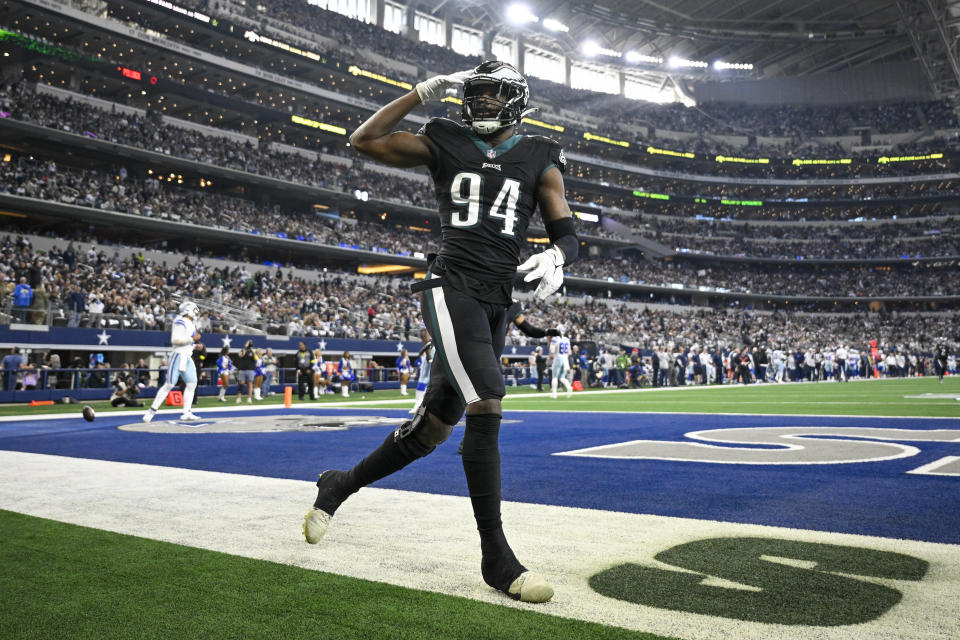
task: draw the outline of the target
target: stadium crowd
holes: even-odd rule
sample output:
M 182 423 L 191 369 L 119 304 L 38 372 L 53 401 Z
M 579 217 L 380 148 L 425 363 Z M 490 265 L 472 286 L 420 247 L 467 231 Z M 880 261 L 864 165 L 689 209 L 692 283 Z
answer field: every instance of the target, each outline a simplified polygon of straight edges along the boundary
M 588 90 L 576 90 L 550 81 L 534 78 L 530 81 L 533 94 L 569 109 L 583 110 L 612 122 L 634 122 L 676 131 L 711 133 L 751 133 L 764 136 L 801 137 L 848 135 L 852 127 L 868 125 L 880 134 L 926 129 L 944 129 L 960 127 L 957 116 L 948 101 L 882 103 L 874 105 L 826 106 L 785 105 L 773 107 L 739 104 L 709 104 L 694 110 L 679 104 L 657 105 L 630 100 Z M 266 15 L 292 26 L 297 25 L 335 39 L 348 46 L 374 51 L 378 54 L 416 65 L 426 71 L 449 73 L 474 66 L 482 60 L 476 56 L 464 56 L 448 49 L 406 38 L 383 29 L 316 6 L 307 6 L 295 0 L 276 0 L 256 6 L 246 5 L 249 16 Z
M 540 100 L 547 100 L 566 109 L 580 110 L 611 122 L 628 122 L 677 131 L 708 133 L 754 134 L 787 138 L 848 135 L 854 126 L 868 126 L 879 134 L 927 129 L 954 129 L 960 127 L 957 114 L 947 101 L 880 103 L 873 105 L 823 106 L 795 105 L 761 106 L 742 104 L 709 104 L 696 108 L 688 108 L 678 103 L 661 105 L 636 101 L 588 90 L 578 90 L 546 80 L 530 78 L 531 92 Z M 477 56 L 465 56 L 445 48 L 408 38 L 322 8 L 293 0 L 273 0 L 258 5 L 244 4 L 249 18 L 267 17 L 286 23 L 294 33 L 300 27 L 336 40 L 344 45 L 415 65 L 427 72 L 451 73 L 476 66 L 482 59 Z
M 170 253 L 170 260 L 159 263 L 143 256 L 142 250 L 125 251 L 92 243 L 65 242 L 48 252 L 34 251 L 28 238 L 5 236 L 0 242 L 0 272 L 7 299 L 22 279 L 32 287 L 32 298 L 27 306 L 12 305 L 13 313 L 21 312 L 20 320 L 39 324 L 47 322 L 46 310 L 52 308 L 53 320 L 72 326 L 110 327 L 165 330 L 175 309 L 174 300 L 191 298 L 205 308 L 198 326 L 201 332 L 231 332 L 248 325 L 271 333 L 369 339 L 415 338 L 418 308 L 404 281 L 398 278 L 359 278 L 341 273 L 318 271 L 313 279 L 297 278 L 290 269 L 267 270 L 250 265 L 210 267 L 194 256 Z
M 572 264 L 567 272 L 571 276 L 625 283 L 632 283 L 666 287 L 679 283 L 686 289 L 696 290 L 705 287 L 719 291 L 773 295 L 789 295 L 863 298 L 870 297 L 956 296 L 955 280 L 960 274 L 960 267 L 953 260 L 946 266 L 914 266 L 910 264 L 898 268 L 854 266 L 825 268 L 802 264 L 802 260 L 789 263 L 755 264 L 734 261 L 721 263 L 685 258 L 668 261 L 652 261 L 632 256 L 613 258 L 593 258 Z
M 204 191 L 170 187 L 154 177 L 142 178 L 75 169 L 63 170 L 54 163 L 18 155 L 17 160 L 0 164 L 0 192 L 212 227 L 300 239 L 310 242 L 400 254 L 429 250 L 437 236 L 384 224 L 341 220 L 335 221 L 314 214 L 285 210 L 278 205 L 262 208 L 251 201 Z M 792 264 L 778 265 L 705 264 L 695 261 L 654 262 L 635 258 L 605 258 L 597 256 L 570 265 L 569 274 L 594 279 L 662 285 L 678 282 L 691 287 L 707 286 L 733 291 L 780 295 L 787 292 L 799 294 L 856 296 L 949 295 L 955 293 L 950 283 L 957 270 L 953 266 L 938 270 L 903 268 L 892 271 L 862 268 L 822 271 Z
M 408 180 L 401 174 L 380 172 L 353 157 L 353 163 L 345 164 L 283 151 L 270 144 L 255 145 L 224 137 L 210 136 L 164 123 L 160 117 L 108 112 L 86 104 L 34 92 L 26 82 L 0 87 L 0 107 L 13 118 L 44 126 L 150 150 L 165 154 L 247 172 L 348 193 L 362 187 L 370 197 L 417 206 L 432 207 L 436 196 L 421 174 L 410 174 Z M 917 181 L 893 185 L 772 186 L 742 186 L 656 178 L 584 164 L 571 163 L 568 184 L 571 199 L 636 212 L 651 202 L 631 195 L 611 193 L 607 186 L 611 185 L 653 193 L 755 200 L 849 199 L 855 203 L 888 199 L 892 204 L 899 198 L 912 196 L 947 197 L 957 193 L 955 180 Z M 734 209 L 727 207 L 722 214 L 741 218 L 794 219 L 798 217 L 813 219 L 821 217 L 820 211 L 805 207 L 801 213 L 777 207 Z M 349 150 L 337 145 L 322 146 L 320 151 L 344 156 Z M 664 214 L 685 215 L 685 211 L 671 204 L 661 210 Z M 909 205 L 913 210 L 940 206 L 936 202 L 925 205 Z M 849 217 L 843 207 L 834 215 Z M 909 208 L 898 215 L 910 214 Z
M 361 188 L 373 198 L 432 208 L 436 196 L 420 176 L 411 175 L 409 181 L 401 175 L 383 173 L 361 163 L 343 164 L 327 161 L 320 157 L 312 161 L 298 154 L 280 151 L 271 145 L 259 147 L 222 137 L 212 137 L 161 123 L 159 118 L 106 112 L 81 103 L 59 100 L 51 96 L 33 94 L 26 82 L 0 88 L 0 103 L 13 117 L 67 131 L 82 133 L 103 139 L 215 165 L 346 192 Z M 844 207 L 795 209 L 774 207 L 724 208 L 718 215 L 750 219 L 799 219 L 909 216 L 940 207 L 937 203 L 889 208 L 863 207 L 861 211 Z M 568 181 L 572 199 L 595 203 L 628 211 L 637 211 L 652 203 L 632 196 L 590 195 L 590 191 L 601 191 L 608 178 L 615 178 L 628 187 L 633 175 L 622 172 L 600 172 L 600 183 L 584 183 L 572 179 Z M 725 195 L 725 187 L 712 187 L 708 184 L 644 179 L 643 186 L 651 191 L 663 189 L 678 193 L 691 189 L 702 195 Z M 947 194 L 956 192 L 951 181 L 926 183 L 917 182 L 901 188 L 880 190 L 888 195 Z M 820 195 L 827 197 L 856 197 L 864 201 L 872 199 L 877 192 L 856 185 L 845 187 L 819 187 Z M 710 215 L 714 213 L 709 207 L 657 202 L 664 214 L 692 217 L 694 213 Z M 767 197 L 766 188 L 733 189 L 729 194 L 741 197 Z M 808 197 L 809 191 L 783 188 L 786 197 Z
M 547 326 L 562 324 L 571 328 L 571 339 L 585 348 L 575 348 L 571 359 L 575 369 L 574 376 L 586 386 L 618 386 L 630 382 L 664 386 L 691 383 L 712 383 L 720 378 L 732 383 L 741 360 L 746 367 L 741 382 L 765 381 L 776 382 L 840 379 L 840 370 L 824 363 L 836 363 L 839 357 L 847 361 L 846 377 L 872 377 L 875 367 L 879 376 L 933 375 L 936 369 L 931 357 L 938 345 L 945 345 L 952 355 L 960 351 L 960 314 L 807 314 L 800 312 L 759 313 L 746 310 L 694 309 L 685 312 L 589 299 L 582 304 L 561 303 L 529 312 L 530 320 Z M 528 344 L 528 338 L 514 328 L 508 338 L 519 345 Z M 956 354 L 949 359 L 956 373 Z
M 677 220 L 671 218 L 646 216 L 628 221 L 636 232 L 680 251 L 690 251 L 726 256 L 775 258 L 794 261 L 799 255 L 805 258 L 836 259 L 899 257 L 939 257 L 960 255 L 960 219 L 953 217 L 928 218 L 922 222 L 885 223 L 871 226 L 854 223 L 842 225 L 746 225 L 729 222 Z
M 194 257 L 170 253 L 170 262 L 159 263 L 143 256 L 142 251 L 72 241 L 46 252 L 34 251 L 28 238 L 6 236 L 0 240 L 3 259 L 0 268 L 7 296 L 12 294 L 14 282 L 33 282 L 33 302 L 18 320 L 43 324 L 46 305 L 53 307 L 53 321 L 78 326 L 167 330 L 178 300 L 188 296 L 202 304 L 198 327 L 202 333 L 243 332 L 248 325 L 243 312 L 251 312 L 257 326 L 293 336 L 338 337 L 373 339 L 418 339 L 419 309 L 403 278 L 361 278 L 343 273 L 317 272 L 313 278 L 296 277 L 290 269 L 269 270 L 251 265 L 208 267 Z M 813 362 L 826 362 L 839 349 L 868 353 L 871 340 L 883 355 L 905 356 L 926 354 L 941 342 L 955 350 L 960 344 L 959 313 L 916 314 L 876 313 L 840 314 L 764 313 L 740 309 L 691 309 L 683 311 L 588 297 L 579 300 L 561 298 L 526 308 L 526 315 L 538 326 L 566 325 L 574 342 L 600 344 L 589 360 L 574 350 L 574 362 L 585 385 L 626 383 L 625 368 L 616 364 L 618 356 L 633 356 L 632 375 L 650 377 L 654 351 L 665 372 L 679 362 L 683 367 L 655 381 L 660 384 L 683 384 L 683 370 L 704 383 L 704 371 L 694 368 L 709 355 L 730 362 L 739 357 L 750 358 L 753 379 L 764 374 L 753 366 L 770 365 L 769 378 L 775 377 L 776 351 L 781 351 L 781 379 L 810 379 Z M 528 337 L 514 329 L 508 337 L 508 344 L 528 345 Z M 898 369 L 880 368 L 887 375 L 904 375 L 908 369 Z

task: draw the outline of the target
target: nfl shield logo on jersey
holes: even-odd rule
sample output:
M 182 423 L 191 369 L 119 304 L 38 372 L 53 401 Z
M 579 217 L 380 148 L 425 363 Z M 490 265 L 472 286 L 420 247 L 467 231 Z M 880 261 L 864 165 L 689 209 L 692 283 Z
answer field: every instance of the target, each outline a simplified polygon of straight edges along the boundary
M 486 151 L 486 153 L 487 157 L 492 159 L 496 157 L 496 153 L 494 149 L 490 149 Z

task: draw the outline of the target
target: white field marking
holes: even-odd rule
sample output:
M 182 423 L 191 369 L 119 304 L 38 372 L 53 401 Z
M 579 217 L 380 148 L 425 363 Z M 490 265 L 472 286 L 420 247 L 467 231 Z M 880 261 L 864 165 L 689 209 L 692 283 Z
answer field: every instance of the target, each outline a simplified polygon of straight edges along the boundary
M 311 482 L 5 451 L 0 451 L 0 508 L 34 516 L 262 560 L 468 598 L 486 602 L 690 640 L 733 638 L 740 640 L 846 640 L 960 638 L 960 619 L 955 612 L 960 596 L 960 546 L 955 545 L 755 525 L 508 502 L 502 503 L 505 527 L 513 548 L 528 567 L 546 573 L 557 591 L 553 601 L 540 606 L 512 601 L 484 585 L 479 575 L 480 551 L 468 498 L 372 488 L 362 490 L 341 506 L 326 538 L 317 546 L 306 545 L 301 536 L 302 518 L 314 499 L 315 489 Z M 930 562 L 928 574 L 920 581 L 864 578 L 900 590 L 903 600 L 879 619 L 859 625 L 832 627 L 788 626 L 746 622 L 647 607 L 601 596 L 588 587 L 589 577 L 608 567 L 627 562 L 669 569 L 651 557 L 680 543 L 721 536 L 767 537 L 861 547 L 907 554 Z M 70 478 L 70 499 L 63 499 L 63 478 Z
M 960 400 L 960 396 L 953 394 L 927 393 L 926 394 L 914 395 L 906 395 L 902 398 L 909 399 L 920 399 L 924 400 L 931 399 L 947 399 Z
M 827 414 L 765 413 L 668 411 L 582 410 L 577 409 L 569 413 L 578 414 L 660 415 L 667 416 L 681 415 L 736 416 L 759 417 L 796 417 L 833 418 L 927 420 L 958 420 L 960 417 L 885 415 Z M 320 404 L 294 404 L 289 408 L 290 412 L 333 409 L 337 410 L 388 409 L 392 407 L 378 407 L 379 404 L 396 403 L 411 404 L 409 399 L 396 400 L 343 402 L 335 402 Z M 202 418 L 208 414 L 231 414 L 235 412 L 280 411 L 285 409 L 281 404 L 270 405 L 239 405 L 235 407 L 208 407 L 195 409 L 195 413 Z M 0 416 L 0 423 L 9 422 L 52 420 L 60 420 L 74 417 L 78 420 L 83 420 L 78 410 L 51 414 L 6 416 Z M 555 409 L 517 409 L 513 413 L 562 413 L 562 406 Z M 142 415 L 143 411 L 114 411 L 101 413 L 100 418 L 122 416 L 127 414 Z M 158 410 L 157 415 L 181 415 L 182 409 Z M 957 406 L 952 403 L 916 403 L 916 406 Z M 737 402 L 733 401 L 728 404 L 770 404 L 773 402 Z M 779 404 L 790 404 L 787 402 L 775 401 Z M 901 403 L 882 403 L 886 404 L 903 404 Z M 861 402 L 847 404 L 863 404 Z M 813 404 L 808 402 L 799 404 Z
M 820 465 L 876 462 L 916 456 L 921 449 L 901 442 L 960 442 L 960 430 L 929 430 L 807 425 L 803 426 L 748 427 L 717 428 L 683 433 L 684 440 L 630 440 L 553 453 L 552 455 L 627 460 L 649 459 L 719 464 L 766 465 Z M 720 446 L 691 440 L 715 442 L 739 446 Z
M 960 476 L 960 472 L 948 471 L 937 471 L 945 466 L 949 466 L 960 460 L 960 456 L 946 456 L 907 472 L 908 474 L 947 476 Z

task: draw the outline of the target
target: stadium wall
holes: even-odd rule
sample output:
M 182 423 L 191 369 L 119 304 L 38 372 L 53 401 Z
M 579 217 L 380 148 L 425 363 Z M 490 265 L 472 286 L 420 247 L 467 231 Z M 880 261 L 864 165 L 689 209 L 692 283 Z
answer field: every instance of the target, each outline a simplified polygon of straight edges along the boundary
M 934 99 L 925 75 L 916 62 L 904 62 L 879 65 L 870 65 L 839 72 L 796 77 L 777 77 L 754 81 L 697 83 L 693 85 L 693 91 L 698 103 L 715 102 L 742 103 L 763 105 L 782 104 L 809 104 L 832 105 L 908 100 L 919 101 Z

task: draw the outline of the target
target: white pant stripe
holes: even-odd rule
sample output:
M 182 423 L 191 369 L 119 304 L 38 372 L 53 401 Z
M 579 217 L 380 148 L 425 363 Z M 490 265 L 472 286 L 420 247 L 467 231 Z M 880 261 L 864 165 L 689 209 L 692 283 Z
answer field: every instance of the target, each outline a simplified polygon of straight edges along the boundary
M 433 298 L 436 320 L 440 330 L 442 345 L 446 360 L 455 379 L 451 381 L 459 387 L 465 402 L 469 404 L 479 401 L 480 399 L 466 371 L 458 352 L 456 339 L 449 311 L 446 304 L 442 286 L 428 290 Z

